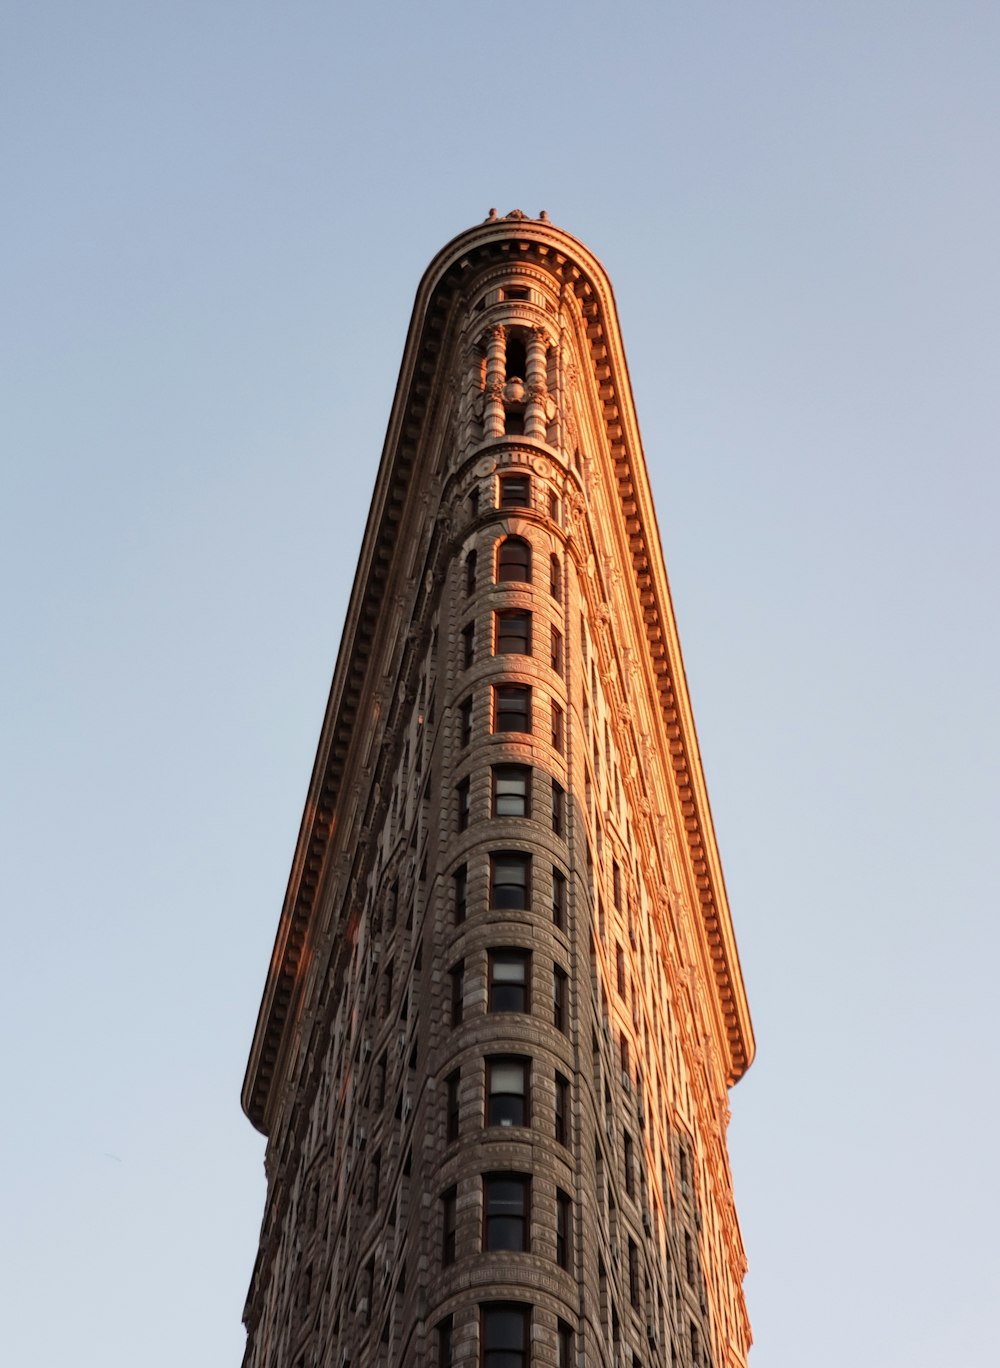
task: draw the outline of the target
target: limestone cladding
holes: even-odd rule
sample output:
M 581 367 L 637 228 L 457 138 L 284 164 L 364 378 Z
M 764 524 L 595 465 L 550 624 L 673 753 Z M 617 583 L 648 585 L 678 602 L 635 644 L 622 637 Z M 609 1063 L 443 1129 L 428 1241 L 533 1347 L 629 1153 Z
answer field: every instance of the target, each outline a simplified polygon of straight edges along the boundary
M 244 1087 L 244 1109 L 268 1138 L 266 1212 L 246 1306 L 246 1368 L 388 1367 L 543 1368 L 745 1364 L 751 1338 L 741 1288 L 745 1267 L 726 1152 L 727 1091 L 751 1062 L 753 1042 L 610 286 L 599 263 L 567 233 L 516 212 L 458 236 L 430 265 L 420 288 Z

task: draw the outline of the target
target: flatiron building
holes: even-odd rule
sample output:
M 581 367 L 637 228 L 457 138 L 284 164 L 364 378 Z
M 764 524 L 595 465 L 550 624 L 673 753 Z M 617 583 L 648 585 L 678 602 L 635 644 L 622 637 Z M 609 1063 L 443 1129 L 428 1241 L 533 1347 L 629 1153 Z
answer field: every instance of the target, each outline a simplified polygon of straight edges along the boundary
M 516 211 L 463 232 L 440 251 L 420 281 L 244 1085 L 243 1109 L 267 1139 L 265 1213 L 245 1311 L 247 1368 L 695 1368 L 745 1365 L 751 1336 L 741 1288 L 745 1267 L 727 1154 L 728 1091 L 750 1065 L 754 1044 L 612 291 L 600 262 L 568 233 Z

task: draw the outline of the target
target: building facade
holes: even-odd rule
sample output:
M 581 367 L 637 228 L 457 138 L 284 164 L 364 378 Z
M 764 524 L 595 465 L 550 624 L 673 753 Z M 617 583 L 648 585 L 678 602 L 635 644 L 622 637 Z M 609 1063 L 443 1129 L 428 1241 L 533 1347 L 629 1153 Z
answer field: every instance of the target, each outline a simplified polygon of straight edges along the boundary
M 745 1268 L 726 1150 L 727 1092 L 752 1062 L 753 1041 L 611 287 L 599 262 L 566 232 L 515 211 L 460 234 L 434 258 L 419 288 L 243 1091 L 245 1113 L 268 1138 L 266 1210 L 246 1307 L 246 1368 L 643 1368 L 745 1365 L 751 1338 L 741 1288 Z

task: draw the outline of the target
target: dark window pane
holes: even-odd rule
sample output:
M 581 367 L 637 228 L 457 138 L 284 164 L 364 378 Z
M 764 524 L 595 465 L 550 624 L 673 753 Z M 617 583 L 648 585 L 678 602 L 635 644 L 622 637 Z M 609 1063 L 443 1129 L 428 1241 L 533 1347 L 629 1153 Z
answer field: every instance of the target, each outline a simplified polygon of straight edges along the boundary
M 524 1251 L 528 1249 L 529 1229 L 530 1180 L 526 1175 L 501 1174 L 488 1176 L 484 1179 L 485 1249 L 490 1250 Z
M 524 685 L 509 684 L 495 686 L 494 728 L 495 732 L 531 732 L 531 687 Z
M 497 558 L 497 582 L 531 582 L 531 549 L 529 543 L 522 538 L 511 536 L 500 543 Z
M 508 508 L 527 507 L 530 503 L 530 476 L 517 474 L 519 475 L 508 475 L 500 477 L 500 508 Z
M 447 1078 L 447 1090 L 446 1139 L 450 1143 L 457 1139 L 459 1134 L 459 1096 L 460 1072 L 456 1071 Z
M 498 852 L 491 855 L 491 907 L 498 909 L 525 909 L 529 906 L 531 857 L 517 852 Z
M 515 1059 L 490 1059 L 487 1064 L 487 1125 L 520 1126 L 528 1124 L 528 1094 L 529 1060 Z
M 530 1307 L 499 1305 L 485 1305 L 482 1309 L 482 1358 L 483 1368 L 527 1368 L 528 1358 Z
M 555 1081 L 555 1138 L 561 1145 L 568 1145 L 569 1081 L 561 1075 L 557 1074 Z
M 496 611 L 495 616 L 494 654 L 504 654 L 531 654 L 531 613 L 524 609 Z
M 566 902 L 566 880 L 564 875 L 557 869 L 553 867 L 553 922 L 556 927 L 563 928 L 565 920 Z
M 489 1012 L 528 1012 L 530 1007 L 530 952 L 517 949 L 489 951 Z
M 493 770 L 493 813 L 494 817 L 511 816 L 530 816 L 530 794 L 531 768 L 526 766 L 495 766 Z

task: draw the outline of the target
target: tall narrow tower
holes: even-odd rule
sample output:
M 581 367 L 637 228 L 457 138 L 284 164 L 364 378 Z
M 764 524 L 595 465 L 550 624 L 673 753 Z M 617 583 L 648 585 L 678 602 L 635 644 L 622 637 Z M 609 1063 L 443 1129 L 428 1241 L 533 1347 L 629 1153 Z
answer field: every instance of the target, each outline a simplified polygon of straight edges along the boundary
M 267 1138 L 267 1204 L 246 1309 L 248 1368 L 640 1368 L 745 1365 L 750 1336 L 741 1287 L 745 1267 L 726 1152 L 727 1091 L 752 1062 L 753 1040 L 611 287 L 599 262 L 567 233 L 515 211 L 458 235 L 430 264 L 418 292 L 244 1087 L 243 1108 Z

